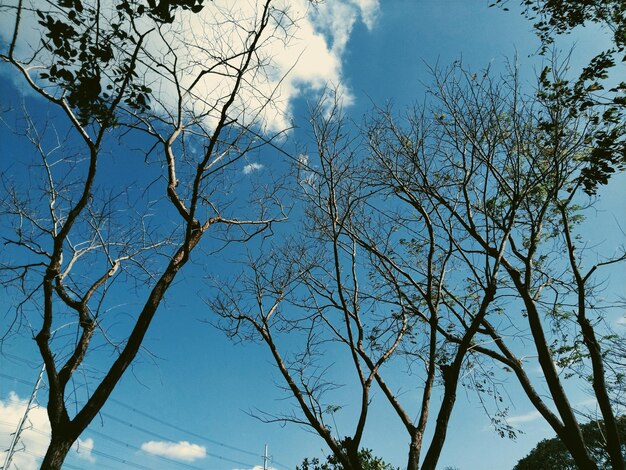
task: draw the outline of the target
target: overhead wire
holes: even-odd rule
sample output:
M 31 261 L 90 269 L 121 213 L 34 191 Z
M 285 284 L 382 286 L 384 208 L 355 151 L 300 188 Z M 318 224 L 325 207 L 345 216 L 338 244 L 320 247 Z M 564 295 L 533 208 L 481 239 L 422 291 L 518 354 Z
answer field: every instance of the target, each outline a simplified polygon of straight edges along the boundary
M 34 361 L 31 361 L 20 356 L 5 352 L 0 352 L 0 356 L 8 358 L 18 362 L 20 362 L 29 366 L 33 368 L 37 368 L 41 367 L 41 363 L 38 363 Z
M 170 442 L 173 441 L 171 437 L 165 436 L 146 429 L 107 413 L 100 413 L 107 418 L 139 431 L 143 432 L 159 439 Z M 87 432 L 95 435 L 120 445 L 137 450 L 143 450 L 138 447 L 109 436 L 96 430 L 87 428 Z M 221 460 L 252 468 L 256 465 L 233 459 L 206 451 L 206 455 Z M 100 455 L 106 458 L 111 458 L 119 462 L 133 466 L 136 468 L 150 469 L 139 464 L 123 461 L 117 457 L 111 456 L 95 449 L 91 449 L 92 454 Z M 150 454 L 171 464 L 176 464 L 183 467 L 195 470 L 203 470 L 198 467 L 162 456 Z M 32 385 L 32 383 L 7 374 L 0 373 L 0 375 L 10 379 L 18 381 L 27 385 Z M 49 437 L 49 433 L 31 427 L 31 431 Z M 260 455 L 245 451 L 256 457 Z M 0 423 L 9 425 L 9 423 L 2 421 Z M 170 424 L 165 422 L 163 420 L 163 424 Z M 222 444 L 226 447 L 230 446 Z
M 29 381 L 13 376 L 4 373 L 0 373 L 0 377 L 6 378 L 14 381 L 21 384 L 26 385 L 33 386 L 33 382 Z
M 122 402 L 116 399 L 111 398 L 108 400 L 141 416 L 180 432 L 184 433 L 215 445 L 234 451 L 240 452 L 257 458 L 262 457 L 260 454 L 227 444 L 167 422 L 150 414 Z M 117 417 L 109 413 L 101 412 L 100 414 L 105 417 L 121 424 L 165 441 L 173 441 L 172 437 L 166 436 L 136 425 L 130 422 Z M 142 450 L 138 447 L 127 443 L 90 428 L 89 427 L 86 431 L 105 439 L 120 445 L 137 450 Z M 206 455 L 215 458 L 240 465 L 244 465 L 252 468 L 256 465 L 226 457 L 215 453 L 207 452 Z M 32 386 L 32 382 L 8 374 L 0 373 L 0 377 L 4 377 L 15 381 L 22 384 Z M 172 460 L 162 456 L 156 456 L 166 461 L 195 470 L 202 470 L 197 467 L 185 463 Z M 276 465 L 288 469 L 292 468 L 270 457 L 271 462 Z M 44 433 L 38 430 L 34 430 L 35 432 Z
M 187 430 L 144 412 L 122 402 L 116 399 L 111 398 L 110 401 L 116 404 L 132 411 L 144 417 L 152 420 L 158 423 L 197 438 L 225 448 L 239 452 L 256 457 L 261 456 L 257 453 L 253 452 L 227 444 L 221 442 L 199 434 L 192 431 Z
M 136 425 L 130 422 L 114 416 L 108 413 L 101 412 L 102 416 L 117 422 L 131 428 L 144 433 L 165 441 L 171 442 L 172 438 Z M 213 453 L 207 452 L 206 455 L 226 461 L 240 465 L 244 465 L 246 466 L 253 467 L 256 465 L 248 463 L 239 461 L 232 459 Z M 258 455 L 252 454 L 258 457 Z
M 89 428 L 88 433 L 112 442 L 118 445 L 126 447 L 132 449 L 145 452 L 139 447 L 128 443 L 121 440 L 117 439 L 95 430 Z M 199 467 L 184 462 L 178 461 L 164 456 L 153 454 L 149 454 L 171 464 L 179 465 L 179 466 L 195 470 L 204 470 Z
M 91 448 L 88 453 L 111 460 L 142 470 L 153 470 L 152 468 L 102 451 Z M 154 457 L 158 458 L 171 464 L 179 465 L 188 468 L 196 470 L 205 470 L 198 467 L 181 462 L 162 456 L 151 454 Z M 101 435 L 100 436 L 116 442 L 117 443 L 136 450 L 141 450 L 140 448 L 123 442 L 105 435 L 96 431 L 91 430 L 90 433 Z M 41 430 L 33 428 L 30 430 L 38 434 L 49 438 L 50 434 Z M 42 455 L 37 456 L 31 452 L 25 451 L 25 452 L 38 458 L 42 458 Z M 63 463 L 63 467 L 70 467 L 70 464 Z
M 90 453 L 101 457 L 122 463 L 127 466 L 129 466 L 143 470 L 153 470 L 152 468 L 112 455 L 106 453 L 95 449 L 90 449 Z M 50 437 L 50 434 L 38 429 L 32 428 L 31 431 L 43 436 Z M 24 452 L 37 458 L 42 458 L 42 455 L 37 455 L 24 449 Z M 63 463 L 63 468 L 68 467 L 72 464 Z
M 137 414 L 178 431 L 216 445 L 223 447 L 227 449 L 236 451 L 255 457 L 263 457 L 256 453 L 218 441 L 167 422 L 163 420 L 138 409 L 119 400 L 110 397 L 109 401 L 127 409 Z M 271 462 L 277 465 L 290 470 L 292 467 L 289 466 L 270 458 Z
M 153 468 L 149 467 L 121 458 L 107 454 L 103 452 L 92 449 L 90 454 L 92 454 L 121 463 L 127 467 L 125 468 L 131 467 L 136 468 L 140 470 L 154 470 Z M 84 468 L 77 467 L 73 465 L 63 462 L 63 469 L 68 468 L 74 470 L 84 470 Z M 36 458 L 43 458 L 43 455 L 38 455 L 27 450 L 24 450 L 23 452 Z
M 218 441 L 209 437 L 189 430 L 168 422 L 116 399 L 110 397 L 109 401 L 129 410 L 143 417 L 151 420 L 162 425 L 226 449 L 242 453 L 256 458 L 263 457 L 258 453 L 254 452 Z M 100 415 L 124 425 L 166 441 L 172 441 L 172 438 L 149 430 L 119 418 L 109 413 L 101 412 Z M 240 465 L 245 465 L 253 468 L 255 465 L 233 459 L 217 454 L 207 452 L 208 456 Z M 136 449 L 141 449 L 113 438 L 103 433 L 88 428 L 87 431 L 92 432 L 102 438 Z M 21 384 L 32 386 L 32 381 L 28 381 L 11 375 L 0 372 L 0 377 L 2 377 L 13 380 Z M 39 367 L 36 363 L 11 354 L 2 354 L 14 360 L 30 365 L 34 367 Z M 292 468 L 272 458 L 271 462 L 276 465 L 288 469 Z M 199 469 L 184 463 L 170 460 L 170 463 L 182 464 L 188 468 Z
M 81 468 L 67 463 L 63 463 L 63 469 L 78 470 L 85 470 Z M 31 456 L 35 458 L 42 458 L 45 456 L 41 455 L 38 455 L 34 453 L 27 450 L 24 450 L 20 452 L 22 452 Z
M 140 415 L 147 418 L 176 430 L 198 438 L 227 449 L 237 451 L 255 457 L 261 457 L 260 454 L 223 443 L 182 428 L 162 420 L 115 399 L 109 400 Z M 99 413 L 105 417 L 124 425 L 166 441 L 172 441 L 172 438 L 149 430 L 119 418 L 111 414 L 104 412 Z M 255 465 L 225 457 L 221 455 L 206 452 L 209 456 L 241 465 L 253 467 Z M 8 374 L 0 373 L 0 376 L 11 379 L 23 384 L 32 386 L 32 382 L 27 381 Z M 102 432 L 98 434 L 104 435 Z

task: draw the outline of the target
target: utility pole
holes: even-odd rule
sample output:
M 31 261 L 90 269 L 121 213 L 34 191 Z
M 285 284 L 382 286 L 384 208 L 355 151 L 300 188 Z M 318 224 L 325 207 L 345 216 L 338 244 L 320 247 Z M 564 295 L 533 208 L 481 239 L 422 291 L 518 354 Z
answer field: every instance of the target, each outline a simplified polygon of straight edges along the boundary
M 21 419 L 13 436 L 11 443 L 7 451 L 6 458 L 4 464 L 2 468 L 5 470 L 9 470 L 9 466 L 11 462 L 16 446 L 18 442 L 32 404 L 36 397 L 37 392 L 41 382 L 45 369 L 45 363 L 42 367 L 32 393 L 30 398 L 28 402 L 24 413 Z
M 263 470 L 268 470 L 268 448 L 267 444 L 265 444 L 264 449 L 263 466 Z

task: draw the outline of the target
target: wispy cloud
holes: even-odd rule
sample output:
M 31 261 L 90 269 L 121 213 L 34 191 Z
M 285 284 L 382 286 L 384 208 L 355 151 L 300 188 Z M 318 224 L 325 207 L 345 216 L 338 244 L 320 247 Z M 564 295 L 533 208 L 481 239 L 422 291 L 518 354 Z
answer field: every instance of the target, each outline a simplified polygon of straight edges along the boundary
M 192 462 L 206 457 L 206 448 L 202 446 L 185 441 L 176 442 L 160 441 L 149 441 L 141 445 L 141 450 L 149 454 L 165 457 L 176 460 L 187 462 Z
M 592 396 L 588 398 L 580 401 L 576 403 L 576 407 L 579 408 L 584 408 L 588 410 L 591 409 L 595 409 L 599 406 L 598 403 L 597 399 Z
M 515 426 L 520 424 L 532 422 L 543 419 L 542 415 L 538 411 L 535 410 L 527 412 L 527 413 L 509 417 L 507 419 L 508 424 Z M 597 401 L 595 397 L 589 397 L 589 398 L 582 400 L 577 401 L 574 405 L 574 409 L 581 411 L 589 412 L 597 407 Z
M 248 163 L 250 164 L 246 164 L 243 168 L 243 172 L 246 176 L 247 175 L 255 171 L 259 171 L 260 170 L 264 167 L 262 164 L 258 163 Z
M 517 425 L 530 422 L 535 421 L 542 418 L 542 416 L 539 412 L 535 410 L 524 414 L 508 417 L 507 420 L 508 424 L 513 425 Z

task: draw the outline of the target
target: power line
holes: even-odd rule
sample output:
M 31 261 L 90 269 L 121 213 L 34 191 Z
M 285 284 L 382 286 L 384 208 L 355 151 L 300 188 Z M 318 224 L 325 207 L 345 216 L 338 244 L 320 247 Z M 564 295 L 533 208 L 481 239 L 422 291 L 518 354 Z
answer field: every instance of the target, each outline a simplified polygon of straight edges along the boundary
M 150 414 L 124 403 L 119 400 L 110 397 L 109 401 L 151 420 L 175 430 L 222 447 L 256 457 L 263 457 L 256 453 L 221 442 L 210 438 L 167 422 Z M 272 464 L 291 470 L 291 467 L 274 459 L 273 457 L 268 457 Z M 163 439 L 170 440 L 170 439 L 152 432 L 154 436 Z M 107 415 L 115 420 L 116 418 Z
M 21 379 L 17 377 L 2 373 L 0 373 L 0 377 L 1 377 L 13 380 L 21 384 L 31 386 L 34 384 L 32 383 L 34 382 Z
M 202 435 L 189 431 L 160 419 L 126 404 L 116 399 L 110 398 L 109 400 L 140 415 L 163 425 L 203 440 L 227 449 L 247 454 L 257 458 L 261 456 L 256 453 L 220 442 Z M 100 412 L 103 416 L 127 426 L 166 441 L 173 441 L 173 439 L 138 426 L 134 424 L 116 417 L 108 413 Z M 207 453 L 207 455 L 223 460 L 242 465 L 253 467 L 254 465 L 225 457 L 217 454 Z M 0 376 L 11 379 L 26 385 L 32 385 L 32 382 L 27 381 L 11 375 L 0 373 Z M 88 427 L 87 431 L 91 431 Z
M 145 452 L 139 447 L 109 436 L 101 432 L 91 429 L 87 432 L 114 443 L 128 448 Z M 149 454 L 169 463 L 175 464 L 184 467 L 196 470 L 204 470 L 198 467 L 182 462 L 159 455 L 153 454 Z
M 37 368 L 41 367 L 41 363 L 39 362 L 31 361 L 22 357 L 10 353 L 4 352 L 0 352 L 0 356 L 6 357 L 15 361 L 20 362 L 29 366 L 34 369 Z
M 244 452 L 253 456 L 258 457 L 258 455 L 251 452 L 209 439 L 183 429 L 128 406 L 117 400 L 112 400 L 123 406 L 131 409 L 135 412 L 177 430 L 196 436 L 223 447 Z M 172 441 L 173 439 L 138 426 L 109 414 L 102 412 L 103 416 L 127 426 L 166 441 Z M 142 450 L 139 447 L 133 446 L 94 430 L 88 428 L 87 431 L 121 445 L 139 450 Z M 138 468 L 152 470 L 147 467 L 121 460 L 117 457 L 109 456 L 103 452 L 92 449 L 92 453 L 124 463 Z M 225 461 L 254 468 L 254 464 L 239 461 L 225 457 L 220 455 L 207 452 L 206 455 Z M 155 455 L 157 458 L 195 470 L 202 470 L 197 467 L 161 456 Z M 11 379 L 26 385 L 32 385 L 32 383 L 14 376 L 7 374 L 0 373 L 0 376 Z M 32 431 L 49 437 L 49 434 L 33 428 Z
M 123 403 L 118 400 L 112 399 L 111 400 L 122 406 L 159 423 L 170 427 L 177 430 L 222 446 L 231 449 L 246 453 L 259 458 L 258 454 L 233 447 L 213 440 L 171 424 L 142 412 Z M 102 415 L 119 423 L 145 433 L 162 440 L 168 441 L 172 441 L 172 438 L 138 426 L 133 423 L 123 420 L 107 413 L 101 413 Z M 135 446 L 116 439 L 94 430 L 87 430 L 90 432 L 103 438 L 124 446 L 139 450 L 143 450 Z M 209 456 L 241 465 L 245 465 L 251 467 L 255 466 L 253 464 L 245 463 L 207 452 Z M 277 461 L 272 457 L 267 456 L 267 459 L 273 464 L 290 470 L 290 467 Z M 191 468 L 198 469 L 193 466 L 161 457 L 163 459 Z
M 111 398 L 110 401 L 115 403 L 140 415 L 161 424 L 169 427 L 173 429 L 222 447 L 239 452 L 256 457 L 260 457 L 259 453 L 256 453 L 230 445 L 223 443 L 180 427 L 167 422 L 135 408 L 115 399 Z
M 63 463 L 63 469 L 78 470 L 85 470 L 71 464 Z M 42 455 L 38 455 L 34 453 L 27 450 L 23 450 L 23 453 L 27 454 L 31 456 L 39 459 L 45 457 Z
M 141 470 L 152 470 L 151 468 L 135 462 L 124 459 L 96 449 L 90 449 L 90 453 L 106 459 L 112 460 Z M 126 447 L 138 450 L 142 450 L 135 446 L 128 444 L 99 432 L 91 430 L 90 432 L 104 438 L 108 439 Z M 197 467 L 162 456 L 151 454 L 153 456 L 172 464 L 182 465 L 182 466 L 197 470 L 204 470 Z M 50 434 L 38 429 L 31 428 L 31 431 L 49 438 Z M 40 455 L 38 456 L 30 452 L 26 451 L 25 452 L 38 458 L 44 457 Z M 63 467 L 69 466 L 68 464 L 64 463 Z
M 290 470 L 293 468 L 289 466 L 279 462 L 275 460 L 273 456 L 270 456 L 270 462 L 274 465 L 285 468 L 285 469 Z
M 155 432 L 136 425 L 132 423 L 116 417 L 107 413 L 102 412 L 101 414 L 105 417 L 120 423 L 131 428 L 142 432 L 157 438 L 165 441 L 172 442 L 173 440 L 172 438 Z M 206 455 L 226 461 L 240 465 L 244 465 L 247 466 L 252 467 L 255 465 L 248 463 L 239 461 L 225 457 L 220 455 L 207 452 Z M 253 455 L 258 457 L 258 455 L 254 454 Z
M 262 456 L 260 454 L 227 444 L 172 424 L 113 398 L 109 398 L 108 402 L 112 402 L 137 414 L 167 427 L 229 450 L 238 452 L 258 458 Z M 174 441 L 171 438 L 137 426 L 132 423 L 123 420 L 105 412 L 101 412 L 102 415 L 119 423 L 166 441 Z M 135 446 L 123 442 L 87 427 L 87 432 L 91 432 L 111 441 L 130 447 L 141 450 Z M 225 457 L 217 454 L 207 453 L 209 456 L 240 465 L 245 465 L 251 467 L 255 465 L 246 463 Z M 14 380 L 19 383 L 31 386 L 33 382 L 24 380 L 8 374 L 0 373 L 0 377 L 3 377 Z M 36 363 L 27 360 L 20 357 L 5 353 L 4 355 L 13 359 L 29 365 L 36 365 Z M 270 457 L 272 464 L 288 469 L 293 468 L 276 460 L 272 457 Z M 171 460 L 170 462 L 193 468 L 197 468 L 181 462 Z M 166 459 L 165 457 L 157 456 Z
M 142 470 L 153 470 L 153 468 L 149 467 L 118 457 L 107 454 L 101 451 L 95 449 L 91 449 L 91 454 L 92 454 L 124 464 L 126 466 L 130 466 Z
M 153 470 L 152 468 L 118 457 L 110 455 L 106 453 L 92 449 L 91 450 L 91 454 L 92 454 L 124 464 L 127 467 L 132 467 L 136 468 L 140 470 Z M 67 463 L 63 462 L 63 468 L 71 468 L 80 470 L 84 470 Z M 36 458 L 43 458 L 43 455 L 38 455 L 28 451 L 23 451 L 26 453 Z M 40 431 L 36 431 L 40 434 L 47 435 L 47 434 Z
M 256 457 L 261 457 L 256 453 L 220 442 L 202 435 L 189 431 L 160 419 L 115 399 L 109 400 L 140 415 L 163 425 L 227 449 L 238 451 Z M 166 441 L 173 441 L 171 437 L 165 436 L 138 426 L 107 413 L 101 412 L 102 415 L 112 420 L 124 425 Z M 114 438 L 93 429 L 87 428 L 86 432 L 95 434 L 100 437 L 120 445 L 138 450 L 142 449 Z M 249 467 L 254 467 L 253 464 L 243 462 L 228 458 L 217 454 L 207 453 L 209 456 L 241 465 L 245 465 Z M 0 373 L 0 376 L 11 379 L 26 385 L 32 385 L 32 382 L 27 381 L 11 375 Z M 162 456 L 156 456 L 167 461 L 189 468 L 199 469 L 188 464 L 168 459 Z M 291 467 L 277 461 L 272 457 L 270 457 L 271 463 L 289 470 Z

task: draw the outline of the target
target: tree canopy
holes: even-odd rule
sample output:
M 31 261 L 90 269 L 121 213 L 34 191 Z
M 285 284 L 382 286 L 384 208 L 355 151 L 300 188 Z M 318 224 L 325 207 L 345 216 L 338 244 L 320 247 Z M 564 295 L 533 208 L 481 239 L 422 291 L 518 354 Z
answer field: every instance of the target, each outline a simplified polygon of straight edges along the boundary
M 246 270 L 226 284 L 220 278 L 220 296 L 207 302 L 223 319 L 220 325 L 231 337 L 265 342 L 296 405 L 292 413 L 267 419 L 306 425 L 324 439 L 343 468 L 360 469 L 359 449 L 368 423 L 370 404 L 376 387 L 404 427 L 408 436 L 407 469 L 437 469 L 460 387 L 471 387 L 484 403 L 488 395 L 496 407 L 485 407 L 502 437 L 515 437 L 515 429 L 508 424 L 499 385 L 508 371 L 518 381 L 530 402 L 560 437 L 580 468 L 595 469 L 561 368 L 590 381 L 605 422 L 611 462 L 617 468 L 624 466 L 608 384 L 615 372 L 605 366 L 603 331 L 598 325 L 604 311 L 614 306 L 596 294 L 598 271 L 626 259 L 623 249 L 589 266 L 577 254 L 585 248 L 576 228 L 593 202 L 584 192 L 580 174 L 593 164 L 584 157 L 593 151 L 592 137 L 599 125 L 587 115 L 572 114 L 550 80 L 539 80 L 539 93 L 523 93 L 515 70 L 504 76 L 478 75 L 456 64 L 445 70 L 435 70 L 427 104 L 398 115 L 392 108 L 376 108 L 358 130 L 351 130 L 332 94 L 313 108 L 311 119 L 314 149 L 295 163 L 298 183 L 292 194 L 304 203 L 298 237 L 269 241 L 261 254 L 248 258 Z M 353 371 L 340 377 L 355 388 L 351 428 L 342 438 L 328 421 L 343 410 L 331 398 L 339 385 L 332 372 L 337 362 Z M 395 393 L 398 358 L 409 358 L 405 370 L 416 390 L 411 395 Z M 537 378 L 525 356 L 530 347 L 543 377 Z M 435 429 L 430 437 L 425 431 L 430 424 Z M 441 400 L 431 400 L 439 392 Z
M 296 470 L 346 470 L 337 459 L 335 455 L 328 455 L 325 461 L 320 461 L 320 459 L 316 458 L 309 459 L 305 458 L 300 466 L 296 466 Z M 361 449 L 358 454 L 363 470 L 396 470 L 395 468 L 381 459 L 373 455 L 371 449 Z
M 289 40 L 293 18 L 272 0 L 249 2 L 242 11 L 204 0 L 56 0 L 31 8 L 20 1 L 1 9 L 11 14 L 12 31 L 0 57 L 37 99 L 35 113 L 26 105 L 9 110 L 16 118 L 13 134 L 33 151 L 19 156 L 29 167 L 28 184 L 1 174 L 0 219 L 3 243 L 0 283 L 17 299 L 12 328 L 33 336 L 46 371 L 51 440 L 42 467 L 59 470 L 71 446 L 95 419 L 138 354 L 157 312 L 191 260 L 207 270 L 207 318 L 234 340 L 259 342 L 267 349 L 293 407 L 281 414 L 256 414 L 264 421 L 297 424 L 315 432 L 333 453 L 324 460 L 306 458 L 298 470 L 394 470 L 363 446 L 372 420 L 372 406 L 384 406 L 404 434 L 407 470 L 433 470 L 438 467 L 462 388 L 473 391 L 500 437 L 515 438 L 517 430 L 508 423 L 505 383 L 513 381 L 559 438 L 543 441 L 517 468 L 624 468 L 624 420 L 612 392 L 623 383 L 623 337 L 608 335 L 603 320 L 619 303 L 601 294 L 603 270 L 626 260 L 623 246 L 603 254 L 580 236 L 579 226 L 594 205 L 594 193 L 626 165 L 626 82 L 615 83 L 616 62 L 625 51 L 624 2 L 523 0 L 523 12 L 535 22 L 545 58 L 559 35 L 591 22 L 610 29 L 613 43 L 575 74 L 556 54 L 544 61 L 535 86 L 530 92 L 513 65 L 501 73 L 466 68 L 460 61 L 432 71 L 432 83 L 422 104 L 399 112 L 391 106 L 373 108 L 359 125 L 347 118 L 338 87 L 327 87 L 309 111 L 309 138 L 298 156 L 281 149 L 286 134 L 264 121 L 265 111 L 277 108 L 280 80 L 269 56 Z M 240 183 L 252 166 L 242 164 L 265 147 L 288 156 L 292 171 L 277 188 L 274 182 Z M 566 381 L 571 376 L 590 386 L 602 420 L 582 425 Z M 246 241 L 237 270 L 219 271 L 227 260 L 214 254 Z M 190 31 L 191 22 L 179 23 L 209 9 L 200 29 Z M 88 366 L 95 359 L 105 366 L 94 372 Z M 338 397 L 350 389 L 349 408 Z M 284 230 L 271 228 L 291 217 Z
M 513 470 L 574 470 L 578 468 L 573 458 L 560 439 L 556 438 L 544 439 L 525 457 L 519 461 Z M 602 420 L 595 420 L 582 425 L 581 430 L 586 443 L 599 469 L 612 469 L 606 446 L 606 429 Z M 620 436 L 623 443 L 626 436 L 626 417 L 621 415 L 617 420 Z M 622 444 L 622 454 L 626 457 L 626 445 Z
M 605 185 L 613 174 L 626 168 L 626 83 L 623 79 L 623 65 L 626 58 L 626 3 L 622 0 L 523 0 L 521 4 L 524 14 L 534 23 L 534 27 L 541 42 L 541 53 L 554 52 L 558 36 L 570 33 L 578 27 L 592 24 L 609 31 L 612 46 L 596 54 L 581 71 L 575 72 L 565 67 L 548 80 L 550 69 L 546 68 L 542 76 L 547 88 L 551 88 L 567 107 L 572 115 L 584 115 L 596 123 L 601 124 L 590 137 L 593 141 L 593 150 L 585 158 L 590 164 L 582 171 L 580 179 L 589 193 L 594 195 L 599 185 Z M 505 6 L 510 0 L 497 0 L 493 5 Z M 577 73 L 578 77 L 572 77 L 571 73 Z
M 21 163 L 31 166 L 31 188 L 3 174 L 2 218 L 5 247 L 0 272 L 0 283 L 18 296 L 12 329 L 27 324 L 45 365 L 48 387 L 47 411 L 52 435 L 42 468 L 59 469 L 72 445 L 100 411 L 140 350 L 145 336 L 167 292 L 207 232 L 220 230 L 222 240 L 247 240 L 268 228 L 277 218 L 267 215 L 264 196 L 234 209 L 232 198 L 215 189 L 223 187 L 228 168 L 273 139 L 270 132 L 259 136 L 263 110 L 271 106 L 271 93 L 256 87 L 263 81 L 267 55 L 262 51 L 268 41 L 284 39 L 285 27 L 290 24 L 270 0 L 248 5 L 250 16 L 210 2 L 211 18 L 204 21 L 206 35 L 191 44 L 183 37 L 190 23 L 175 23 L 179 15 L 196 16 L 204 7 L 202 0 L 126 0 L 119 2 L 62 0 L 36 3 L 35 9 L 21 1 L 1 7 L 14 26 L 10 40 L 0 53 L 0 58 L 36 97 L 35 110 L 47 109 L 50 115 L 17 106 L 14 135 L 31 145 Z M 116 315 L 108 315 L 119 295 L 134 297 L 123 333 L 111 337 L 108 330 Z M 110 348 L 103 369 L 80 385 L 74 383 L 77 374 L 83 380 L 84 367 L 104 349 Z M 152 183 L 122 180 L 136 172 L 162 183 L 159 195 L 150 195 Z M 107 157 L 112 153 L 125 157 L 118 161 Z M 153 211 L 162 219 L 153 223 Z M 240 233 L 231 238 L 230 228 Z

